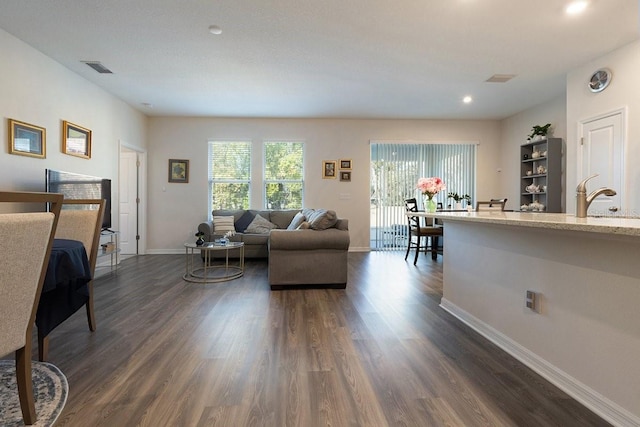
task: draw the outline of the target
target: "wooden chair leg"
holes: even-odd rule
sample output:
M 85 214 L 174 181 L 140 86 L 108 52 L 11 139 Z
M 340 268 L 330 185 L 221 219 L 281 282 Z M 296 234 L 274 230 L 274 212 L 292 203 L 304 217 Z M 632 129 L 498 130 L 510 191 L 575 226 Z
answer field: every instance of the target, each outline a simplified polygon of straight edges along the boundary
M 437 260 L 437 253 L 439 238 L 439 236 L 432 236 L 431 239 L 431 256 L 433 260 Z
M 41 334 L 40 330 L 38 330 L 38 349 L 39 361 L 44 362 L 46 362 L 48 355 L 49 340 L 48 336 L 45 336 Z
M 86 309 L 87 317 L 89 328 L 92 332 L 96 330 L 96 323 L 94 310 L 93 289 L 93 281 L 88 282 L 89 298 L 86 304 Z
M 405 262 L 407 259 L 411 248 L 412 242 L 412 236 L 410 232 L 409 232 L 408 236 L 407 245 L 407 249 L 405 255 Z
M 32 380 L 31 349 L 31 345 L 27 344 L 23 348 L 16 350 L 15 354 L 17 382 L 19 398 L 24 422 L 27 425 L 33 425 L 37 420 L 35 409 Z
M 413 264 L 416 265 L 420 251 L 420 244 L 421 238 L 419 234 L 417 237 L 417 242 L 416 251 Z

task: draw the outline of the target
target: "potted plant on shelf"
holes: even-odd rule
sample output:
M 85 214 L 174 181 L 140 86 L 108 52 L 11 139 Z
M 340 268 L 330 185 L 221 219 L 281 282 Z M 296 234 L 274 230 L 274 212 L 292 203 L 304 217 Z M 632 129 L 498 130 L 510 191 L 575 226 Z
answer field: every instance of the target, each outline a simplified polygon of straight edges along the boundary
M 468 194 L 460 195 L 456 192 L 450 192 L 447 197 L 450 198 L 454 199 L 455 203 L 455 209 L 458 210 L 462 210 L 462 201 L 465 200 L 469 203 L 470 203 L 471 198 Z
M 545 125 L 544 126 L 536 125 L 532 127 L 532 133 L 528 136 L 527 140 L 532 142 L 534 141 L 538 141 L 544 139 L 547 135 L 549 131 L 551 124 L 549 123 Z

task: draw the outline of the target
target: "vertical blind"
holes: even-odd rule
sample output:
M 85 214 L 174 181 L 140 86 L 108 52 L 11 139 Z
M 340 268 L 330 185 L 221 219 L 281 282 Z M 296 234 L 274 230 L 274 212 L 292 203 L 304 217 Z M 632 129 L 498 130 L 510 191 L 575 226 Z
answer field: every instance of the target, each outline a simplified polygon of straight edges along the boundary
M 417 180 L 422 177 L 441 177 L 447 188 L 435 196 L 435 200 L 445 207 L 454 201 L 446 198 L 449 192 L 455 192 L 461 195 L 468 194 L 475 200 L 476 152 L 476 144 L 392 143 L 375 143 L 371 142 L 371 249 L 378 250 L 406 248 L 407 232 L 404 199 L 415 197 L 421 207 L 424 197 L 416 188 Z

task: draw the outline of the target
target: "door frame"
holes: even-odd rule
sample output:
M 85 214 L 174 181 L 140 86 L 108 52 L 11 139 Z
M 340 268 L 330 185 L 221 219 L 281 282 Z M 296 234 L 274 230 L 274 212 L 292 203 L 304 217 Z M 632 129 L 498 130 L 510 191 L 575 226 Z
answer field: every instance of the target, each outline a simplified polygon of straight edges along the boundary
M 581 177 L 581 173 L 583 169 L 584 144 L 581 143 L 584 136 L 584 126 L 588 123 L 616 115 L 620 115 L 621 121 L 621 134 L 622 142 L 620 147 L 622 151 L 621 174 L 621 182 L 622 188 L 619 190 L 623 193 L 620 198 L 622 211 L 628 210 L 629 202 L 629 186 L 626 174 L 627 166 L 626 168 L 628 149 L 628 107 L 625 106 L 586 118 L 579 120 L 577 124 L 577 134 L 578 138 L 577 153 L 576 184 L 586 177 Z
M 145 149 L 127 143 L 119 140 L 118 162 L 119 180 L 123 180 L 122 167 L 120 158 L 123 148 L 137 153 L 140 164 L 138 170 L 138 196 L 140 200 L 137 211 L 138 219 L 138 228 L 137 232 L 139 236 L 137 247 L 137 255 L 143 255 L 146 253 L 147 241 L 147 178 L 146 168 L 147 162 L 147 153 Z M 118 200 L 118 207 L 120 202 L 120 194 Z

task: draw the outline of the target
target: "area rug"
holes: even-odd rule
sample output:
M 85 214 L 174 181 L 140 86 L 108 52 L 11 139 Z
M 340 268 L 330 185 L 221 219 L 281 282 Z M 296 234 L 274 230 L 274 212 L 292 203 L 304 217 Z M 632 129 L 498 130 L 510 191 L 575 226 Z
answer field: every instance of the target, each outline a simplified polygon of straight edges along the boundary
M 55 366 L 49 363 L 32 361 L 32 377 L 33 381 L 35 406 L 37 421 L 33 426 L 52 426 L 62 411 L 66 402 L 68 393 L 68 382 L 63 373 Z M 0 360 L 0 427 L 24 426 L 18 394 L 14 360 Z

